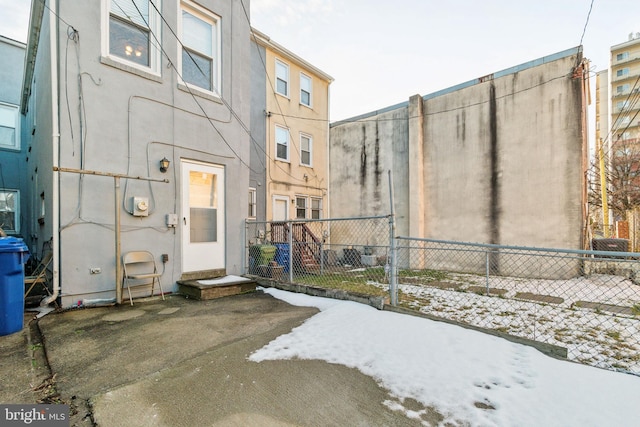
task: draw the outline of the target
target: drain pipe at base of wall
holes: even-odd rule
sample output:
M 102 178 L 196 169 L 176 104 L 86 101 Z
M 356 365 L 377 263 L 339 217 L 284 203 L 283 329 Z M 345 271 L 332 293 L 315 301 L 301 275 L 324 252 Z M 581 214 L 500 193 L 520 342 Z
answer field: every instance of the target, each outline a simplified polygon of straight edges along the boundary
M 52 143 L 53 157 L 52 214 L 52 234 L 53 240 L 52 244 L 53 258 L 53 286 L 52 295 L 44 299 L 40 304 L 41 307 L 45 307 L 56 301 L 60 293 L 60 279 L 59 275 L 60 259 L 59 253 L 60 235 L 59 225 L 60 223 L 59 214 L 60 205 L 59 200 L 60 173 L 56 170 L 59 166 L 60 133 L 59 116 L 59 104 L 58 60 L 59 56 L 57 40 L 59 28 L 57 17 L 59 10 L 58 0 L 51 0 L 53 4 L 50 10 L 56 10 L 56 13 L 49 13 L 50 29 L 52 100 L 51 106 L 52 110 Z

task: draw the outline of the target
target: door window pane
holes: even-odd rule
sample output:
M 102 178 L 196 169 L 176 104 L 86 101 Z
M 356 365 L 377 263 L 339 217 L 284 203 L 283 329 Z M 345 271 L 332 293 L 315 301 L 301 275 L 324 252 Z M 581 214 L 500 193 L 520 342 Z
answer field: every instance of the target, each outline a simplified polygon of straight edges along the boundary
M 189 175 L 189 195 L 190 217 L 190 238 L 192 243 L 203 242 L 213 242 L 217 241 L 217 206 L 218 204 L 216 186 L 217 176 L 213 174 L 195 171 L 191 171 Z

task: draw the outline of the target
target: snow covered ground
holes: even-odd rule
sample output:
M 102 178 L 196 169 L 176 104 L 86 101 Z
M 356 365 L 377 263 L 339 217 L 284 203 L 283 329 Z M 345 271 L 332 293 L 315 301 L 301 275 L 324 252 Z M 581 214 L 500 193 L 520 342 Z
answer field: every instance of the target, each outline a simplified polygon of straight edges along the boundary
M 596 275 L 568 280 L 521 279 L 502 277 L 492 277 L 488 285 L 492 288 L 499 288 L 506 291 L 498 297 L 481 295 L 468 291 L 469 286 L 482 286 L 486 283 L 483 277 L 468 275 L 456 275 L 451 282 L 466 284 L 456 290 L 433 287 L 428 284 L 400 284 L 399 289 L 405 295 L 414 299 L 406 305 L 412 308 L 428 314 L 491 329 L 567 348 L 569 359 L 599 367 L 640 374 L 640 318 L 636 315 L 615 313 L 579 307 L 580 302 L 600 303 L 629 308 L 640 301 L 640 287 L 623 278 L 606 275 Z M 547 303 L 517 299 L 516 294 L 525 292 L 562 298 L 562 303 Z
M 288 334 L 279 337 L 249 357 L 254 362 L 278 359 L 318 359 L 355 368 L 372 377 L 389 392 L 389 399 L 383 403 L 393 410 L 402 411 L 409 417 L 418 420 L 431 407 L 446 417 L 441 425 L 507 426 L 637 426 L 640 419 L 640 377 L 549 358 L 533 348 L 445 323 L 379 310 L 358 303 L 314 297 L 268 288 L 263 291 L 294 305 L 317 307 L 322 311 Z M 404 404 L 413 398 L 424 406 L 423 410 Z

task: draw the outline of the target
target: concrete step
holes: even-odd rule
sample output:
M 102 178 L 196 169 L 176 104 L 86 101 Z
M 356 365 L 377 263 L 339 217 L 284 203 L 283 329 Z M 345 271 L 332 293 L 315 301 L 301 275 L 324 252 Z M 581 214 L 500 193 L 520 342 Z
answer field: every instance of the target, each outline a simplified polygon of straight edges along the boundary
M 218 277 L 210 279 L 186 280 L 177 281 L 178 287 L 178 293 L 183 295 L 188 298 L 193 298 L 199 300 L 208 300 L 255 291 L 257 284 L 254 280 L 240 276 L 226 275 L 228 276 Z

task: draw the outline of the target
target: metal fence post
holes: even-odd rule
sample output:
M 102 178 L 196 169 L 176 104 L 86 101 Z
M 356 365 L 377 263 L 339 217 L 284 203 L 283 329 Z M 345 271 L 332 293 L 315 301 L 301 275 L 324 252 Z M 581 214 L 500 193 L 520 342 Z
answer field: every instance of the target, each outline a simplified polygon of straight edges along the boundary
M 293 259 L 293 223 L 290 221 L 288 221 L 288 226 L 289 230 L 288 237 L 288 245 L 289 257 L 288 261 L 289 265 L 289 282 L 293 284 L 293 268 L 294 264 Z
M 394 208 L 393 185 L 391 171 L 389 171 L 389 181 L 390 201 L 391 213 L 389 217 L 389 236 L 390 256 L 391 264 L 390 262 L 389 283 L 390 301 L 391 305 L 396 306 L 398 294 L 397 293 L 397 252 L 395 234 L 395 212 Z
M 485 271 L 486 275 L 485 274 L 486 284 L 486 290 L 487 296 L 490 292 L 489 288 L 490 270 L 490 261 L 489 250 L 486 250 L 485 253 L 486 263 L 486 267 Z

